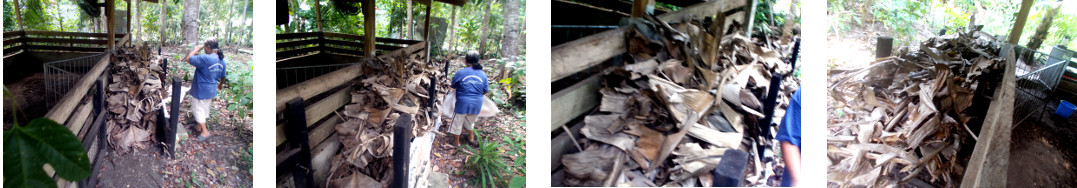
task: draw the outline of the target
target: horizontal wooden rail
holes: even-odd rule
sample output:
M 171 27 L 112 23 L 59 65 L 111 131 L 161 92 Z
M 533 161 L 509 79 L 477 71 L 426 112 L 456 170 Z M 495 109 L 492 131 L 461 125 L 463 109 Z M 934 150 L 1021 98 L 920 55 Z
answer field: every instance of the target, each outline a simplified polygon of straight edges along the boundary
M 277 105 L 275 113 L 281 113 L 284 109 L 286 103 L 290 100 L 297 97 L 307 99 L 349 82 L 356 78 L 362 71 L 359 65 L 352 65 L 324 75 L 303 82 L 277 91 L 277 95 L 276 103 Z M 403 54 L 410 54 L 426 48 L 425 42 L 422 42 L 379 56 L 379 58 L 384 58 L 396 56 Z
M 626 26 L 617 29 L 603 32 L 566 43 L 560 45 L 554 46 L 551 52 L 551 81 L 555 81 L 566 77 L 580 71 L 593 66 L 599 64 L 608 59 L 626 52 L 624 34 L 627 30 Z M 696 18 L 710 17 L 725 12 L 743 7 L 747 3 L 743 0 L 715 0 L 697 4 L 682 9 L 678 11 L 657 16 L 660 19 L 666 21 L 679 20 L 684 17 L 689 16 Z
M 73 32 L 67 32 L 45 31 L 25 31 L 24 36 L 33 35 L 45 36 L 64 37 L 88 37 L 107 38 L 109 34 L 105 33 L 95 33 Z M 116 33 L 116 37 L 122 38 L 126 36 L 126 34 Z
M 51 31 L 12 31 L 10 32 L 5 32 L 4 41 L 4 50 L 12 52 L 21 50 L 42 51 L 64 51 L 87 52 L 103 52 L 106 48 L 108 41 L 106 33 L 59 32 Z M 124 38 L 127 34 L 116 34 L 117 37 Z
M 276 35 L 276 40 L 292 40 L 310 38 L 315 38 L 323 34 L 325 38 L 343 38 L 361 41 L 366 37 L 362 35 L 346 34 L 342 33 L 326 32 L 302 32 L 300 33 L 284 33 Z M 400 39 L 386 38 L 382 38 L 378 37 L 380 38 L 375 38 L 375 42 L 380 43 L 400 44 L 405 45 L 409 45 L 418 43 L 423 41 L 415 40 Z

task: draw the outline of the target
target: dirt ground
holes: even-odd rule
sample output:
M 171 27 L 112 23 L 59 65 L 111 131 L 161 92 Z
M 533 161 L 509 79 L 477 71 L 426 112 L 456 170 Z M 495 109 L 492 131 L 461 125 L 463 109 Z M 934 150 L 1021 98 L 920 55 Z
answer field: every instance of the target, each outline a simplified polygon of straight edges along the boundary
M 253 133 L 252 117 L 249 113 L 242 115 L 227 110 L 225 101 L 219 96 L 214 101 L 208 121 L 208 127 L 213 135 L 207 141 L 197 141 L 193 127 L 195 123 L 188 112 L 190 97 L 183 98 L 179 120 L 181 126 L 188 126 L 191 132 L 184 138 L 177 139 L 176 154 L 174 159 L 160 153 L 160 147 L 156 145 L 146 149 L 127 153 L 106 152 L 100 164 L 104 165 L 99 171 L 95 171 L 92 178 L 98 178 L 98 187 L 252 187 L 253 151 L 252 147 Z M 186 54 L 186 50 L 179 47 L 164 47 L 164 56 L 168 58 L 170 63 L 170 71 L 178 71 L 178 66 L 190 66 L 184 63 L 172 63 L 179 62 L 175 54 Z M 251 54 L 233 52 L 229 54 L 230 63 L 245 63 L 250 60 Z M 183 83 L 189 87 L 191 83 Z
M 27 123 L 30 117 L 41 117 L 45 115 L 49 109 L 46 108 L 46 100 L 44 96 L 46 95 L 45 86 L 44 73 L 37 73 L 12 83 L 4 86 L 14 95 L 14 100 L 4 96 L 4 130 L 8 130 L 13 125 L 14 121 L 11 116 L 12 112 L 12 101 L 19 106 L 17 110 L 20 123 Z
M 1043 109 L 1036 109 L 1026 113 L 1015 111 L 1015 120 L 1030 114 L 1030 118 L 1016 125 L 1013 130 L 1007 183 L 1009 187 L 1069 187 L 1077 184 L 1077 147 L 1073 147 L 1077 144 L 1077 116 L 1066 119 L 1054 115 L 1054 111 L 1058 105 L 1058 100 L 1048 101 Z
M 433 171 L 447 174 L 449 178 L 449 185 L 454 188 L 476 187 L 471 180 L 475 179 L 473 171 L 465 169 L 464 160 L 471 155 L 467 153 L 459 146 L 453 145 L 453 138 L 451 134 L 448 134 L 448 128 L 452 118 L 443 117 L 441 128 L 433 132 L 438 135 L 433 145 L 431 159 L 434 165 Z M 488 118 L 480 118 L 475 124 L 475 128 L 479 130 L 482 136 L 492 136 L 498 140 L 504 135 L 509 135 L 512 133 L 517 133 L 521 135 L 526 135 L 524 121 L 515 117 L 502 108 L 502 112 L 494 117 Z M 466 142 L 465 138 L 461 136 L 461 144 L 467 144 L 474 148 L 475 144 Z M 509 147 L 504 145 L 503 150 L 508 153 Z M 512 158 L 507 163 L 511 163 Z

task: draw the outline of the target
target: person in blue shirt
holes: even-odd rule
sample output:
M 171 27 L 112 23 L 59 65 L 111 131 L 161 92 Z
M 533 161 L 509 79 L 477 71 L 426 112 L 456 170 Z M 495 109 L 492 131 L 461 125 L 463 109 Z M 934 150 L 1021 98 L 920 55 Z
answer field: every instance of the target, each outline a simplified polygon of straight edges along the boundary
M 206 120 L 209 115 L 209 109 L 213 100 L 221 86 L 218 82 L 226 77 L 226 63 L 216 40 L 214 39 L 209 39 L 202 45 L 197 46 L 182 60 L 189 62 L 190 65 L 196 68 L 191 88 L 189 92 L 193 98 L 191 101 L 191 110 L 198 125 L 196 128 L 200 133 L 197 138 L 201 141 L 208 139 L 212 135 L 206 126 Z M 204 51 L 204 54 L 196 55 L 199 51 Z
M 801 96 L 802 88 L 796 91 L 791 99 L 777 134 L 776 139 L 780 141 L 783 158 L 786 165 L 781 182 L 781 186 L 786 187 L 794 187 L 799 185 L 799 175 L 801 168 L 801 113 Z
M 461 129 L 465 126 L 468 130 L 470 140 L 474 140 L 475 135 L 470 132 L 474 129 L 473 125 L 482 107 L 484 95 L 488 92 L 488 78 L 482 70 L 482 66 L 479 61 L 480 57 L 479 53 L 475 51 L 469 51 L 466 55 L 466 63 L 468 67 L 459 70 L 454 74 L 451 87 L 456 91 L 456 100 L 453 119 L 448 132 L 454 136 L 454 145 L 460 145 L 460 139 Z

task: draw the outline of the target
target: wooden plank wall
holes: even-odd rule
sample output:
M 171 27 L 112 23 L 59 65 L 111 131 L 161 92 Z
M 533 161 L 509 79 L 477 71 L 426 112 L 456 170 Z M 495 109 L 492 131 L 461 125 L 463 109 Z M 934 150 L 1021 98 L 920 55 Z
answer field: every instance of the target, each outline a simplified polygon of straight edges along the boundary
M 987 112 L 986 118 L 982 126 L 979 137 L 963 178 L 961 187 L 1005 187 L 1008 168 L 1008 159 L 1010 155 L 1010 148 L 1014 100 L 1015 94 L 1015 73 L 1016 59 L 1014 55 L 1012 45 L 1006 45 L 1003 50 L 1011 52 L 1005 57 L 1006 67 L 1003 80 L 993 95 L 993 100 Z
M 4 51 L 6 56 L 21 52 L 21 50 L 40 51 L 86 52 L 102 52 L 106 49 L 108 41 L 106 33 L 59 32 L 51 31 L 10 31 L 4 33 Z M 119 42 L 127 34 L 117 34 L 121 39 L 117 39 Z
M 297 97 L 308 99 L 331 92 L 328 96 L 320 100 L 306 103 L 311 104 L 305 107 L 305 114 L 309 131 L 309 142 L 311 146 L 312 166 L 315 170 L 314 175 L 316 185 L 324 186 L 324 181 L 328 174 L 329 161 L 337 152 L 341 146 L 336 137 L 335 126 L 343 121 L 334 113 L 351 102 L 351 88 L 347 86 L 363 72 L 360 65 L 353 65 L 277 91 L 278 106 L 276 114 L 283 113 L 284 107 L 288 101 Z M 277 166 L 296 153 L 294 149 L 285 144 L 287 140 L 284 133 L 285 129 L 284 123 L 276 125 L 277 149 Z M 421 41 L 379 56 L 379 58 L 384 58 L 419 52 L 426 49 L 426 43 Z M 280 178 L 291 177 L 291 173 L 284 173 Z M 287 37 L 301 38 L 301 35 L 293 34 Z M 390 39 L 394 42 L 409 42 L 405 40 Z
M 349 34 L 328 32 L 304 32 L 302 33 L 293 33 L 277 34 L 277 52 L 276 54 L 278 62 L 286 61 L 296 57 L 323 52 L 334 53 L 344 55 L 361 56 L 364 46 L 363 38 L 366 36 Z M 375 47 L 381 55 L 387 53 L 422 42 L 417 40 L 412 40 L 385 38 L 375 38 Z
M 568 125 L 575 119 L 590 112 L 599 105 L 601 97 L 598 91 L 601 86 L 600 74 L 595 74 L 553 94 L 551 131 L 564 130 L 552 140 L 551 163 L 555 176 L 553 181 L 559 181 L 558 170 L 561 166 L 560 160 L 563 154 L 578 152 L 573 139 L 580 139 L 579 129 L 583 127 L 583 122 Z M 622 27 L 617 29 L 602 32 L 553 47 L 552 52 L 552 60 L 551 81 L 556 81 L 596 66 L 609 59 L 626 53 L 624 39 L 624 34 L 629 28 Z M 712 1 L 700 3 L 685 7 L 678 11 L 660 15 L 656 18 L 666 21 L 679 20 L 687 16 L 699 19 L 706 17 L 713 17 L 720 13 L 726 17 L 725 28 L 735 20 L 743 20 L 743 15 L 751 15 L 745 12 L 744 7 L 747 1 L 743 0 L 712 0 Z M 678 3 L 692 2 L 695 0 L 677 0 Z

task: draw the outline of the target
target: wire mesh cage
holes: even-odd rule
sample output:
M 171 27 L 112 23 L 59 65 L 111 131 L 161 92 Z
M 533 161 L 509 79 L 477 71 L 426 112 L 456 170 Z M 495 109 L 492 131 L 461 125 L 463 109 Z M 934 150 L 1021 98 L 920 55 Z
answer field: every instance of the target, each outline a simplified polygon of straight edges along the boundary
M 277 85 L 277 89 L 285 88 L 319 76 L 324 75 L 348 66 L 358 64 L 356 63 L 343 63 L 339 64 L 318 65 L 310 66 L 303 66 L 279 68 L 276 69 Z
M 1072 60 L 1074 54 L 1066 50 L 1054 50 L 1051 54 L 1047 54 L 1016 45 L 1015 49 L 1018 53 L 1018 59 L 1017 68 L 1015 72 L 1017 80 L 1015 84 L 1016 96 L 1015 112 L 1024 113 L 1021 118 L 1017 118 L 1017 123 L 1019 123 L 1032 115 L 1037 113 L 1042 115 L 1044 110 L 1049 109 L 1047 105 L 1052 99 L 1054 94 Z
M 104 57 L 105 53 L 98 54 L 69 59 L 50 62 L 43 64 L 43 70 L 44 74 L 46 106 L 50 108 L 70 91 L 81 78 L 98 62 Z

